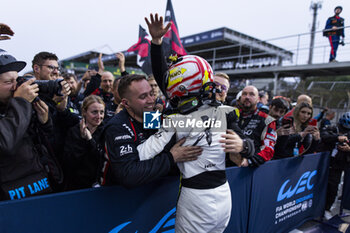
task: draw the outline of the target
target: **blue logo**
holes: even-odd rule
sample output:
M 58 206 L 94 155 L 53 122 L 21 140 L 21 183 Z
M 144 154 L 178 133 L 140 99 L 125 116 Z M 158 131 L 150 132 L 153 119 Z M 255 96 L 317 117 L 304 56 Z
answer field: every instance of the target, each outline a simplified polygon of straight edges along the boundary
M 143 128 L 146 129 L 159 129 L 161 124 L 160 125 L 161 119 L 161 114 L 158 109 L 157 111 L 151 112 L 144 112 L 143 115 Z
M 315 185 L 310 183 L 313 176 L 315 176 L 317 172 L 316 170 L 312 171 L 313 172 L 308 171 L 302 174 L 302 175 L 299 179 L 295 187 L 293 189 L 291 185 L 286 192 L 285 190 L 284 192 L 285 188 L 290 180 L 289 179 L 284 182 L 279 191 L 277 199 L 277 202 L 284 200 L 286 198 L 291 198 L 293 195 L 298 194 L 304 192 L 307 188 L 307 190 L 311 190 L 313 187 Z
M 172 209 L 161 218 L 161 219 L 156 225 L 149 233 L 166 232 L 170 233 L 174 233 L 175 231 L 174 226 L 175 228 L 176 208 L 175 206 L 173 209 Z M 132 221 L 128 221 L 128 222 L 123 223 L 111 230 L 109 233 L 118 233 L 125 229 Z M 138 232 L 137 230 L 136 233 Z

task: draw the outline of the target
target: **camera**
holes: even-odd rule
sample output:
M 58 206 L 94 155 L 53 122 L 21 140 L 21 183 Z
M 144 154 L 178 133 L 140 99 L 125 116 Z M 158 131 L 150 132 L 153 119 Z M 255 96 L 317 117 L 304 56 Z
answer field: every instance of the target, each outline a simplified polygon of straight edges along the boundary
M 288 128 L 292 126 L 293 126 L 293 118 L 291 117 L 285 117 L 287 118 L 283 118 L 282 121 L 282 126 L 284 126 Z
M 63 96 L 61 92 L 62 90 L 61 81 L 63 81 L 63 79 L 58 79 L 56 80 L 36 80 L 35 79 L 34 84 L 37 84 L 39 88 L 39 96 L 43 96 L 42 95 L 53 97 L 53 95 Z M 25 82 L 34 77 L 31 76 L 19 76 L 17 79 L 17 87 L 21 85 Z

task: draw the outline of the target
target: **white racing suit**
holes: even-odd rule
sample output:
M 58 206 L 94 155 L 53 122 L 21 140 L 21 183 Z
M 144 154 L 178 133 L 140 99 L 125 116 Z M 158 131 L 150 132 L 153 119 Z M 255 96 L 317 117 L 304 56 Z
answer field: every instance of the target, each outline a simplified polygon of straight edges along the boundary
M 234 109 L 228 106 L 215 106 L 203 105 L 197 110 L 187 115 L 175 114 L 171 115 L 164 119 L 162 127 L 159 131 L 137 147 L 140 156 L 140 160 L 146 160 L 152 158 L 161 152 L 175 133 L 177 141 L 185 137 L 186 140 L 183 146 L 190 145 L 198 145 L 204 150 L 197 160 L 193 161 L 177 163 L 182 176 L 181 183 L 181 192 L 178 200 L 176 218 L 175 231 L 187 233 L 192 232 L 223 232 L 228 224 L 231 212 L 231 195 L 225 172 L 225 153 L 219 140 L 222 140 L 221 135 L 226 133 L 227 125 L 226 115 Z

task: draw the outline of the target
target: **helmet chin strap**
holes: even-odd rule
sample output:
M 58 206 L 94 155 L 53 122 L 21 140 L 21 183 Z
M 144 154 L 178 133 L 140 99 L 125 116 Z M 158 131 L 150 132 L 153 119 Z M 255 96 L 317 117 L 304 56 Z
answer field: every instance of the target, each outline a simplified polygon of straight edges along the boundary
M 202 99 L 203 104 L 207 104 L 211 106 L 218 106 L 222 105 L 222 103 L 216 99 L 216 93 L 221 93 L 221 90 L 217 89 L 216 87 L 217 85 L 213 82 L 207 82 L 209 83 L 205 83 L 202 87 L 200 93 L 203 92 L 201 95 L 202 95 L 201 99 Z M 204 89 L 208 89 L 209 87 L 209 91 Z
M 195 111 L 201 106 L 206 104 L 212 106 L 218 106 L 222 105 L 221 102 L 216 100 L 216 92 L 221 90 L 216 89 L 216 84 L 212 82 L 206 82 L 201 88 L 198 94 L 194 94 L 183 97 L 178 99 L 177 106 L 178 111 L 182 114 L 187 114 Z

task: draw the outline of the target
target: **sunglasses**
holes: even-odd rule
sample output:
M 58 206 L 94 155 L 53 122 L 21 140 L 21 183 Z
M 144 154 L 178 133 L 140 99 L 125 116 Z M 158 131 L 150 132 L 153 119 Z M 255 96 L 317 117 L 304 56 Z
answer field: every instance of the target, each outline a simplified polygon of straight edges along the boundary
M 227 88 L 228 90 L 227 86 L 224 85 L 217 82 L 213 82 L 216 84 L 216 88 L 218 88 L 222 91 L 227 92 Z

